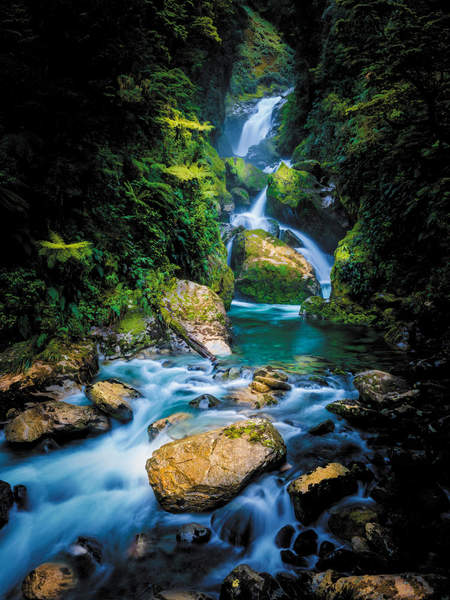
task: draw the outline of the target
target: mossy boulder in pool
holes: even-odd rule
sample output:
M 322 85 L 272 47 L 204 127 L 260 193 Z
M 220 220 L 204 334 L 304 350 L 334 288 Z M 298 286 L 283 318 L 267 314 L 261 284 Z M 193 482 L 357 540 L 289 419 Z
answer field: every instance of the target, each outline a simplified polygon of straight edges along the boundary
M 249 195 L 254 195 L 263 189 L 267 185 L 268 179 L 268 175 L 250 163 L 246 162 L 243 158 L 232 157 L 225 159 L 227 178 L 227 187 L 230 191 L 239 188 L 245 190 Z
M 280 167 L 269 179 L 266 210 L 266 214 L 300 229 L 315 239 L 326 252 L 334 252 L 338 242 L 345 235 L 347 223 L 334 205 L 329 206 L 323 199 L 321 195 L 321 186 L 311 172 L 288 168 L 283 162 Z
M 251 300 L 263 303 L 292 304 L 299 304 L 309 296 L 320 293 L 320 286 L 317 280 L 312 267 L 306 259 L 286 244 L 263 230 L 253 230 L 239 233 L 236 237 L 233 245 L 232 266 L 236 274 L 236 288 L 242 295 Z
M 226 503 L 236 496 L 254 476 L 278 465 L 286 458 L 286 447 L 279 433 L 268 420 L 257 418 L 238 422 L 228 426 L 184 438 L 164 445 L 153 453 L 146 465 L 149 481 L 161 506 L 169 512 L 201 512 L 211 510 Z
M 220 297 L 208 287 L 186 280 L 175 280 L 162 299 L 160 307 L 161 314 L 167 325 L 172 329 L 195 350 L 205 357 L 212 358 L 218 355 L 226 355 L 231 354 L 230 341 L 230 336 L 227 317 L 224 304 Z

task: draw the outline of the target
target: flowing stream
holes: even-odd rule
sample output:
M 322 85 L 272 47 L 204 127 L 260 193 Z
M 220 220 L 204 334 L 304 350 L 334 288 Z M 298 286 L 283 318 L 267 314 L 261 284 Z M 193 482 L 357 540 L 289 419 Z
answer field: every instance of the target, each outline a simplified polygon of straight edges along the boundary
M 190 587 L 216 594 L 224 577 L 238 564 L 244 562 L 256 569 L 274 573 L 291 568 L 282 562 L 275 540 L 276 533 L 284 525 L 291 524 L 299 530 L 287 492 L 287 484 L 304 471 L 321 463 L 347 458 L 359 459 L 369 453 L 364 438 L 326 411 L 326 405 L 336 399 L 355 397 L 351 373 L 364 368 L 381 368 L 392 362 L 392 355 L 370 330 L 309 323 L 299 318 L 299 306 L 265 305 L 234 301 L 230 313 L 234 334 L 234 355 L 214 365 L 192 353 L 179 356 L 158 355 L 151 359 L 102 363 L 99 379 L 114 377 L 135 386 L 143 396 L 133 401 L 134 420 L 126 425 L 114 423 L 111 431 L 96 438 L 74 441 L 46 455 L 10 449 L 0 432 L 0 477 L 12 485 L 26 484 L 30 502 L 27 510 L 13 509 L 9 522 L 0 532 L 0 597 L 20 598 L 18 586 L 26 574 L 36 565 L 67 553 L 78 535 L 91 536 L 102 542 L 104 561 L 80 598 L 125 598 L 127 593 L 115 595 L 101 590 L 115 588 L 109 579 L 113 570 L 121 567 L 137 581 L 146 579 L 163 587 Z M 252 482 L 239 496 L 222 508 L 205 514 L 170 514 L 160 508 L 148 483 L 145 463 L 155 449 L 176 438 L 235 422 L 256 412 L 226 399 L 230 389 L 249 385 L 253 367 L 270 364 L 283 368 L 290 374 L 293 387 L 278 405 L 263 409 L 281 433 L 288 447 L 288 461 L 292 466 L 286 471 L 265 474 Z M 241 154 L 269 131 L 272 111 L 279 97 L 261 100 L 257 112 L 245 125 L 238 147 Z M 289 227 L 304 245 L 299 249 L 314 266 L 326 297 L 331 261 L 308 236 Z M 178 526 L 192 521 L 209 526 L 213 533 L 210 543 L 184 551 L 177 546 L 175 535 Z M 189 412 L 192 416 L 150 442 L 146 430 L 151 422 L 179 411 Z M 137 533 L 147 532 L 153 538 L 154 554 L 150 560 L 141 562 L 130 559 L 129 550 Z M 267 225 L 264 213 L 266 190 L 262 190 L 248 214 L 234 216 L 253 228 Z M 191 408 L 188 402 L 203 393 L 213 394 L 222 401 L 217 408 L 205 410 Z M 307 434 L 311 427 L 330 417 L 336 422 L 335 432 L 319 438 Z M 326 527 L 327 514 L 314 524 L 320 539 L 333 539 Z M 231 366 L 239 367 L 239 375 L 232 381 L 223 377 L 224 370 Z M 84 394 L 80 393 L 67 399 L 74 404 L 89 404 Z M 308 558 L 308 566 L 314 565 L 317 557 Z M 355 498 L 365 498 L 363 488 Z

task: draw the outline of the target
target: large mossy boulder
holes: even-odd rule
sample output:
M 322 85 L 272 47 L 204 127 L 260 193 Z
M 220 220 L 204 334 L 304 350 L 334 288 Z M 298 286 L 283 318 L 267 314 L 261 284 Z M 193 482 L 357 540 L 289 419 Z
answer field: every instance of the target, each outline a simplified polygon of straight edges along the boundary
M 22 412 L 6 425 L 4 430 L 6 441 L 12 443 L 28 444 L 36 442 L 42 438 L 48 436 L 60 438 L 102 433 L 110 430 L 110 423 L 108 418 L 95 408 L 90 406 L 79 406 L 60 401 L 51 400 L 36 405 Z
M 14 407 L 21 407 L 25 401 L 30 401 L 35 396 L 59 399 L 79 390 L 83 384 L 89 383 L 98 370 L 98 360 L 96 348 L 94 342 L 86 341 L 70 345 L 57 340 L 52 340 L 41 354 L 33 355 L 30 351 L 29 345 L 25 342 L 13 345 L 0 354 L 0 420 L 3 420 L 9 408 Z
M 233 244 L 232 265 L 236 275 L 236 288 L 245 297 L 258 302 L 285 304 L 299 304 L 308 297 L 320 293 L 320 287 L 310 263 L 300 254 L 283 242 L 262 230 L 242 231 L 237 235 Z
M 233 157 L 225 159 L 227 178 L 227 188 L 231 191 L 237 188 L 244 190 L 250 195 L 255 195 L 267 185 L 268 179 L 268 175 L 250 163 L 246 161 L 242 158 Z
M 230 336 L 227 317 L 224 304 L 220 297 L 208 287 L 186 280 L 176 280 L 164 296 L 160 306 L 161 314 L 166 324 L 182 338 L 195 350 L 205 357 L 212 358 L 218 355 L 226 355 L 231 354 L 230 341 Z
M 254 476 L 280 464 L 285 459 L 286 449 L 282 437 L 268 420 L 258 418 L 238 422 L 232 425 L 184 438 L 167 444 L 156 450 L 146 464 L 149 481 L 161 506 L 169 512 L 202 512 L 211 510 L 226 503 L 236 496 Z
M 312 173 L 289 168 L 286 164 L 282 163 L 279 169 L 270 176 L 267 195 L 266 213 L 303 231 L 315 239 L 326 252 L 333 253 L 339 240 L 344 237 L 346 230 L 346 224 L 334 205 L 330 206 L 324 202 L 320 193 L 321 188 L 317 180 Z

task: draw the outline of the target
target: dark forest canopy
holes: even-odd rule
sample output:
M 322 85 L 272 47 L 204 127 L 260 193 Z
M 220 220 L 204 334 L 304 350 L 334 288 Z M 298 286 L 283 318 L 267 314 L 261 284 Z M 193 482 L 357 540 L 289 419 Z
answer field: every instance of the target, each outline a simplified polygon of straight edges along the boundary
M 2 98 L 0 117 L 0 170 L 1 234 L 4 247 L 0 281 L 0 344 L 31 338 L 39 348 L 53 336 L 82 335 L 91 325 L 112 322 L 133 302 L 150 311 L 167 279 L 176 272 L 226 293 L 227 273 L 215 208 L 225 190 L 223 165 L 212 145 L 224 122 L 224 101 L 238 45 L 242 42 L 248 16 L 241 3 L 231 0 L 204 2 L 149 0 L 72 2 L 68 0 L 22 1 L 3 3 L 0 9 L 1 34 Z M 277 144 L 284 153 L 294 153 L 295 162 L 315 158 L 336 186 L 338 198 L 350 215 L 354 227 L 337 251 L 334 275 L 334 300 L 345 311 L 345 300 L 371 311 L 376 293 L 388 293 L 401 300 L 400 322 L 420 321 L 420 330 L 433 337 L 447 329 L 446 313 L 450 294 L 448 208 L 450 189 L 449 57 L 450 17 L 442 2 L 431 0 L 310 0 L 305 2 L 256 0 L 248 4 L 278 26 L 296 52 L 296 91 L 285 106 Z

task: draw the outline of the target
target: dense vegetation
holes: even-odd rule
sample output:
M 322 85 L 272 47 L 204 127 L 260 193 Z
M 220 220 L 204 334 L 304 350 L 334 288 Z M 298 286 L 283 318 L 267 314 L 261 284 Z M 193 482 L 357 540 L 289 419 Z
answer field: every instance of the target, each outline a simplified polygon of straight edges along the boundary
M 146 311 L 156 302 L 162 285 L 173 272 L 208 284 L 229 296 L 230 281 L 216 219 L 216 208 L 224 187 L 225 168 L 209 142 L 223 119 L 224 102 L 234 50 L 241 37 L 246 16 L 233 0 L 192 2 L 151 0 L 70 2 L 62 0 L 30 2 L 18 0 L 0 6 L 1 37 L 0 55 L 3 77 L 2 108 L 0 114 L 0 171 L 1 233 L 4 251 L 0 276 L 0 345 L 29 337 L 40 348 L 53 336 L 80 335 L 94 324 L 108 324 L 137 303 Z
M 223 123 L 227 90 L 230 102 L 254 98 L 291 82 L 295 70 L 296 90 L 282 109 L 282 122 L 277 140 L 280 153 L 293 153 L 296 164 L 319 164 L 323 179 L 334 182 L 337 201 L 344 205 L 354 226 L 337 250 L 332 304 L 315 308 L 335 320 L 375 321 L 393 327 L 392 339 L 406 331 L 413 343 L 448 331 L 447 309 L 450 294 L 448 204 L 450 189 L 449 57 L 450 17 L 439 0 L 309 0 L 305 2 L 253 0 L 245 7 L 238 1 L 138 0 L 122 3 L 16 0 L 0 8 L 3 90 L 0 114 L 0 192 L 3 259 L 0 271 L 0 345 L 28 338 L 40 349 L 54 336 L 81 335 L 92 325 L 110 324 L 134 305 L 150 312 L 168 278 L 175 273 L 210 285 L 229 301 L 231 285 L 216 216 L 225 199 L 248 202 L 248 191 L 235 181 L 233 190 L 226 191 L 226 169 L 213 147 Z M 295 67 L 292 53 L 281 38 L 278 29 L 296 50 Z
M 268 15 L 275 14 L 297 48 L 297 88 L 285 107 L 279 143 L 284 152 L 295 150 L 295 160 L 317 159 L 336 186 L 336 195 L 346 208 L 355 226 L 340 246 L 334 271 L 334 305 L 325 309 L 336 317 L 350 310 L 367 313 L 369 322 L 401 323 L 392 329 L 393 342 L 398 332 L 407 330 L 413 344 L 429 337 L 441 338 L 448 329 L 448 305 L 450 298 L 450 257 L 448 208 L 450 195 L 450 87 L 448 41 L 450 37 L 450 15 L 441 2 L 433 0 L 378 0 L 369 3 L 356 0 L 313 0 L 299 3 L 285 3 L 277 10 L 268 2 L 257 3 Z

